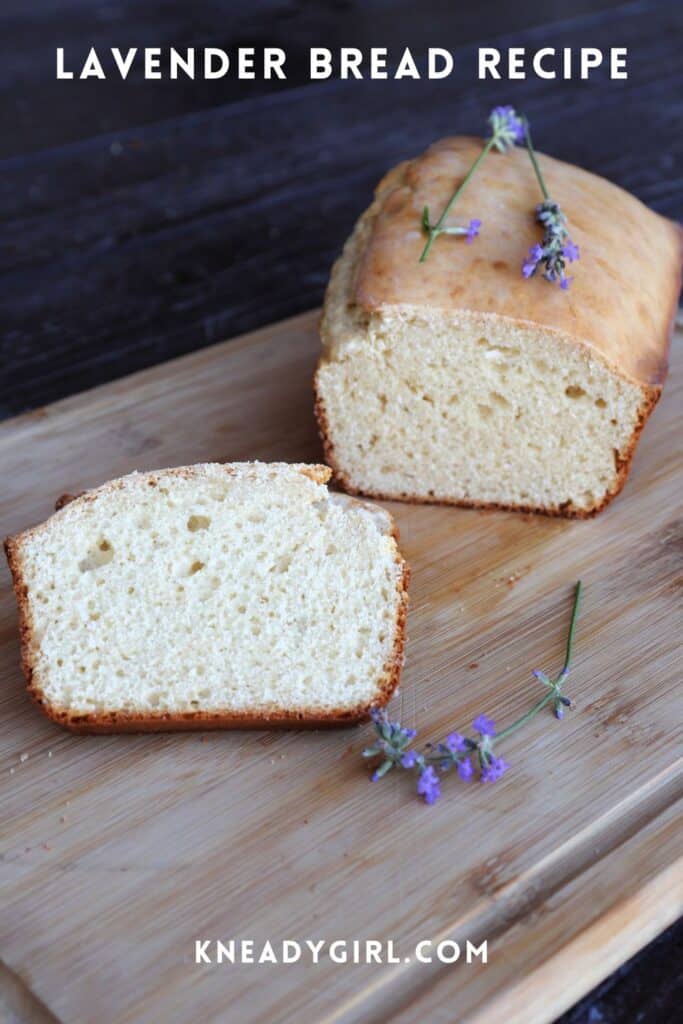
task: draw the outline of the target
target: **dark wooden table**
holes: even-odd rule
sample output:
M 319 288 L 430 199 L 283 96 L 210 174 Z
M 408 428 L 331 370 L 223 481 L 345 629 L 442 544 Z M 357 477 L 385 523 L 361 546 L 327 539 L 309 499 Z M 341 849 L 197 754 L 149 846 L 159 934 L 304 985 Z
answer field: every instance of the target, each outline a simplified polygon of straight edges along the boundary
M 679 0 L 621 3 L 616 0 L 454 2 L 450 0 L 327 0 L 266 0 L 247 4 L 220 0 L 4 0 L 0 9 L 0 258 L 2 269 L 0 416 L 12 415 L 319 304 L 331 263 L 382 171 L 445 133 L 481 133 L 490 106 L 509 101 L 528 113 L 539 148 L 608 176 L 669 217 L 683 219 L 683 6 Z M 55 81 L 55 47 L 64 46 L 70 63 L 83 62 L 89 47 L 131 46 L 283 46 L 287 52 L 288 81 L 145 81 L 138 69 L 126 80 Z M 672 1021 L 680 1013 L 683 928 L 679 923 L 563 1017 L 564 1022 Z M 629 80 L 610 82 L 604 70 L 585 81 L 476 82 L 476 47 L 480 46 L 628 47 Z M 456 73 L 446 81 L 307 81 L 307 51 L 312 46 L 386 46 L 395 62 L 406 44 L 419 56 L 431 45 L 446 46 L 456 55 Z

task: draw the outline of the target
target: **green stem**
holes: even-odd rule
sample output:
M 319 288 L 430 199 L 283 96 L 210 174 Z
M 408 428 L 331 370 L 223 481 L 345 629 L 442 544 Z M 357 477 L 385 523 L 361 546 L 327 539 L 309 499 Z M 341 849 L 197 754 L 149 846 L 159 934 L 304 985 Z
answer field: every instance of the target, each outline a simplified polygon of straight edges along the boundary
M 472 165 L 470 169 L 460 184 L 455 190 L 444 209 L 436 224 L 431 227 L 429 232 L 429 236 L 420 257 L 419 262 L 425 262 L 433 243 L 440 233 L 445 220 L 454 204 L 465 188 L 474 173 L 485 157 L 490 151 L 496 139 L 493 135 L 488 141 Z
M 562 676 L 567 674 L 572 656 L 572 652 L 580 601 L 582 590 L 582 582 L 580 579 L 576 584 L 569 632 L 567 640 L 565 660 L 563 668 L 560 674 Z
M 565 659 L 563 667 L 558 676 L 547 693 L 527 712 L 505 729 L 496 735 L 494 742 L 498 742 L 511 734 L 525 724 L 539 712 L 551 701 L 559 697 L 564 679 L 568 673 L 573 651 L 573 645 L 577 622 L 580 599 L 582 591 L 582 583 L 579 579 L 575 587 L 574 598 L 569 630 L 567 639 Z
M 557 696 L 554 686 L 532 708 L 509 726 L 496 735 L 493 739 L 496 743 L 510 735 L 530 720 L 552 700 Z
M 525 136 L 528 153 L 545 201 L 549 199 L 549 194 L 541 171 L 537 160 L 532 141 L 529 123 L 526 117 L 522 115 L 522 119 L 525 130 Z
M 571 618 L 567 639 L 564 665 L 556 679 L 552 683 L 546 694 L 523 715 L 491 739 L 489 749 L 502 740 L 508 737 L 528 722 L 548 704 L 560 696 L 563 683 L 568 673 L 572 657 L 580 600 L 582 592 L 582 583 L 579 579 L 575 586 Z M 481 763 L 481 750 L 473 749 L 460 752 L 453 758 L 454 764 L 467 757 L 478 755 Z M 437 763 L 447 758 L 448 754 L 438 753 L 425 755 L 425 763 Z

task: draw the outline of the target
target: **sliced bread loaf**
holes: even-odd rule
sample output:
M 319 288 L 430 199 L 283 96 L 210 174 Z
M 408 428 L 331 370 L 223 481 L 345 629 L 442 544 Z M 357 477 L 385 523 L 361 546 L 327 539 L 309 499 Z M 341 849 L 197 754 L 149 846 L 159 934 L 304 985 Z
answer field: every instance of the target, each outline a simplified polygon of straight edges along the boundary
M 482 147 L 481 139 L 456 138 L 436 144 L 420 157 L 397 167 L 380 183 L 374 203 L 361 218 L 333 272 L 326 297 L 322 329 L 323 350 L 316 378 L 317 412 L 328 459 L 341 483 L 350 491 L 396 499 L 504 507 L 582 517 L 598 512 L 623 486 L 641 430 L 659 396 L 666 371 L 671 326 L 680 288 L 681 230 L 605 180 L 546 156 L 539 157 L 551 195 L 560 201 L 581 254 L 568 292 L 550 284 L 539 275 L 525 281 L 520 268 L 529 248 L 541 238 L 533 213 L 540 196 L 525 150 L 490 155 L 474 176 L 451 218 L 462 224 L 479 217 L 484 228 L 472 246 L 452 237 L 440 237 L 424 263 L 418 262 L 425 240 L 420 221 L 426 206 L 436 217 Z
M 23 666 L 31 695 L 53 719 L 79 732 L 249 726 L 335 724 L 358 720 L 373 706 L 386 704 L 398 681 L 403 656 L 408 570 L 398 551 L 391 517 L 383 509 L 326 490 L 330 471 L 324 466 L 240 463 L 200 465 L 126 476 L 73 499 L 40 526 L 5 541 L 20 611 Z

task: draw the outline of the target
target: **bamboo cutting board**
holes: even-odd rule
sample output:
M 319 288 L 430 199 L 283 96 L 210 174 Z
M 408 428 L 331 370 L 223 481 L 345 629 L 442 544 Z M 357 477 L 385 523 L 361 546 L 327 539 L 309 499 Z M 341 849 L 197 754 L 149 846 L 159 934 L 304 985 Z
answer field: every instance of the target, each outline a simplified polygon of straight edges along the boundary
M 393 709 L 426 740 L 466 726 L 478 712 L 492 713 L 503 727 L 540 695 L 530 670 L 557 671 L 561 663 L 573 583 L 580 576 L 586 584 L 569 692 L 578 705 L 560 725 L 548 713 L 514 736 L 504 750 L 514 769 L 494 787 L 446 779 L 443 799 L 431 809 L 420 802 L 398 772 L 371 786 L 360 752 L 371 734 L 367 726 L 328 732 L 255 732 L 76 738 L 50 723 L 27 700 L 18 666 L 16 613 L 5 566 L 0 583 L 2 883 L 0 1006 L 20 1007 L 18 1020 L 80 1022 L 280 1022 L 549 1021 L 675 918 L 683 906 L 680 797 L 683 786 L 680 731 L 681 437 L 679 413 L 683 388 L 683 337 L 676 338 L 666 392 L 644 434 L 626 491 L 604 514 L 588 523 L 395 503 L 392 507 L 413 572 L 406 667 Z M 56 497 L 130 471 L 203 460 L 270 459 L 313 461 L 322 458 L 313 420 L 310 382 L 317 351 L 316 316 L 307 314 L 0 425 L 1 521 L 5 533 L 18 531 L 48 515 Z M 267 939 L 392 939 L 403 963 L 382 964 L 213 965 L 194 964 L 194 940 Z M 405 962 L 419 940 L 488 941 L 488 964 Z

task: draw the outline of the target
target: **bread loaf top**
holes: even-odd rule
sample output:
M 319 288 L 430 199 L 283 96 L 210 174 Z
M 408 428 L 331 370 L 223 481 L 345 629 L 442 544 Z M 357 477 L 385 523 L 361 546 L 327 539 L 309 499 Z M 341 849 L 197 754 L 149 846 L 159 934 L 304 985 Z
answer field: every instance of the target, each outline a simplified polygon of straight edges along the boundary
M 666 374 L 669 341 L 680 288 L 681 227 L 656 214 L 627 192 L 595 175 L 542 154 L 538 158 L 552 198 L 559 202 L 567 217 L 571 239 L 580 247 L 581 260 L 568 268 L 572 286 L 566 292 L 544 280 L 540 273 L 527 281 L 520 270 L 530 247 L 541 240 L 542 229 L 535 219 L 535 207 L 542 198 L 526 151 L 520 147 L 504 154 L 494 152 L 482 163 L 448 218 L 448 222 L 466 225 L 472 217 L 482 219 L 481 235 L 469 246 L 462 238 L 440 236 L 423 264 L 418 261 L 427 237 L 421 229 L 423 207 L 429 207 L 432 223 L 439 217 L 454 188 L 482 148 L 482 139 L 459 137 L 436 142 L 424 154 L 391 170 L 378 185 L 375 202 L 366 215 L 366 241 L 358 257 L 352 300 L 369 313 L 424 316 L 476 312 L 539 325 L 600 354 L 618 374 L 648 389 L 659 391 Z

